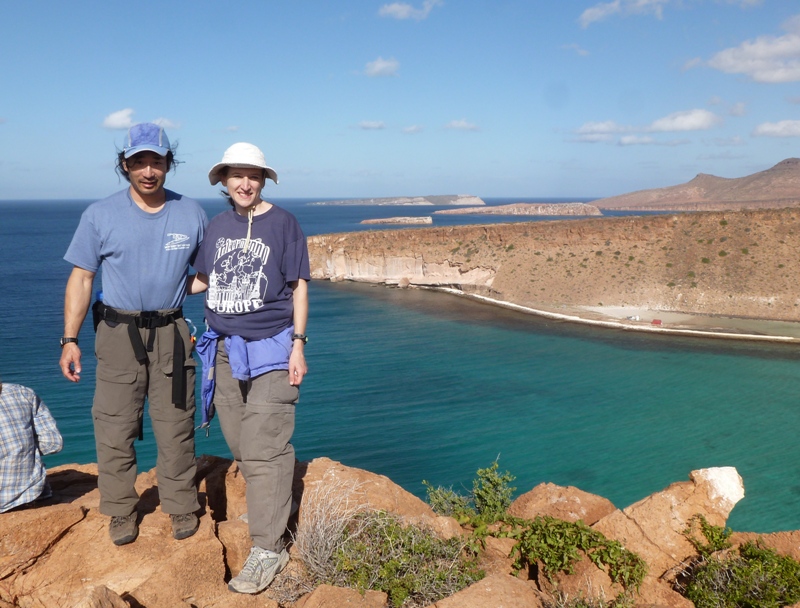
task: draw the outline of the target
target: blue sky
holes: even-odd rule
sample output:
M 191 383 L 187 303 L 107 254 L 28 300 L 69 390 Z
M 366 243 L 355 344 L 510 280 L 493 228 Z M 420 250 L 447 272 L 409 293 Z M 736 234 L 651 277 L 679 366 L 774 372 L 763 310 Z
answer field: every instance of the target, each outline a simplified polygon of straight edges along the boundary
M 5 2 L 0 32 L 0 199 L 100 198 L 122 187 L 113 170 L 113 158 L 129 124 L 159 120 L 178 146 L 179 169 L 168 178 L 168 187 L 198 198 L 216 197 L 205 175 L 230 144 L 243 140 L 259 145 L 280 176 L 280 185 L 266 187 L 266 197 L 346 198 L 460 193 L 488 197 L 600 197 L 686 182 L 700 172 L 735 178 L 765 169 L 800 152 L 800 0 L 414 0 L 408 3 L 365 0 L 278 0 L 165 2 L 43 1 Z

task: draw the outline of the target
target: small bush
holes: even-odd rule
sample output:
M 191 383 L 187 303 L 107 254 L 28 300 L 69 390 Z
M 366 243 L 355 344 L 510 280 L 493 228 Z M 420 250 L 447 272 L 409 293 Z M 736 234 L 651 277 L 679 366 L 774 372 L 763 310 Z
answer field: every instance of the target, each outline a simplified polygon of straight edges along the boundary
M 464 556 L 465 543 L 459 536 L 446 541 L 437 538 L 435 534 L 418 526 L 402 526 L 398 517 L 380 510 L 358 514 L 345 533 L 342 543 L 335 555 L 336 575 L 329 583 L 365 590 L 369 589 L 385 591 L 392 606 L 427 606 L 462 589 L 483 578 L 484 573 L 478 569 L 475 560 Z
M 524 520 L 507 517 L 503 522 L 513 527 L 507 535 L 518 540 L 512 551 L 512 556 L 516 555 L 515 568 L 520 569 L 527 564 L 540 564 L 546 576 L 550 577 L 560 571 L 572 573 L 574 564 L 581 560 L 581 553 L 585 554 L 599 569 L 605 569 L 612 580 L 620 584 L 626 589 L 638 589 L 646 576 L 647 564 L 637 555 L 627 550 L 617 541 L 611 540 L 582 522 L 567 522 L 548 516 L 538 516 L 533 520 Z
M 718 252 L 718 254 L 720 257 L 724 257 L 728 255 L 728 254 L 726 251 L 722 250 Z
M 710 263 L 710 259 L 705 257 L 704 257 L 702 258 L 701 259 L 701 263 L 706 264 Z
M 748 542 L 740 547 L 738 551 L 722 557 L 713 556 L 705 560 L 695 568 L 690 581 L 686 587 L 685 596 L 694 603 L 697 608 L 776 608 L 793 604 L 800 601 L 800 564 L 789 557 L 780 556 L 772 549 L 761 547 L 758 543 Z
M 427 501 L 435 513 L 445 516 L 453 517 L 462 522 L 475 514 L 474 508 L 472 507 L 470 498 L 457 493 L 452 488 L 434 487 L 428 482 L 423 480 L 423 484 L 427 490 Z
M 503 514 L 511 504 L 513 493 L 517 488 L 508 486 L 516 478 L 507 471 L 501 475 L 497 471 L 499 464 L 497 458 L 490 467 L 477 470 L 477 477 L 473 482 L 472 496 L 477 512 L 487 520 L 498 517 Z

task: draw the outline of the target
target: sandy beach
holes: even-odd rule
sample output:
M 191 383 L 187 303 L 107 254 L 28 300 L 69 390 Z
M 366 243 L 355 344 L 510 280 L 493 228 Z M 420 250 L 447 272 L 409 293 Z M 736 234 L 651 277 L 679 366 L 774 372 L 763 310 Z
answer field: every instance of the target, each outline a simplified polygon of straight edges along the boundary
M 696 314 L 632 307 L 594 306 L 577 306 L 538 304 L 533 308 L 442 287 L 442 291 L 472 298 L 499 306 L 518 311 L 564 321 L 625 330 L 726 339 L 766 341 L 785 343 L 800 343 L 800 322 L 755 319 Z

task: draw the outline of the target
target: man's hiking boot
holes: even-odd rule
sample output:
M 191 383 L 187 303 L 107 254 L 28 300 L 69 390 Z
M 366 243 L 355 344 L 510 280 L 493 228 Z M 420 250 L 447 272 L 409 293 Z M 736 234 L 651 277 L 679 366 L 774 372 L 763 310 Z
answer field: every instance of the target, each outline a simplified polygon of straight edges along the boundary
M 277 553 L 257 547 L 253 547 L 240 573 L 229 582 L 228 589 L 238 593 L 255 594 L 266 588 L 280 571 L 285 567 L 289 560 L 289 554 L 285 549 Z
M 199 518 L 193 513 L 186 513 L 188 514 L 174 515 L 170 515 L 172 526 L 173 537 L 177 540 L 181 540 L 189 537 L 195 534 L 199 526 Z
M 109 526 L 109 534 L 113 543 L 118 546 L 127 544 L 132 542 L 137 538 L 139 530 L 137 520 L 137 512 L 135 511 L 127 516 L 112 516 Z

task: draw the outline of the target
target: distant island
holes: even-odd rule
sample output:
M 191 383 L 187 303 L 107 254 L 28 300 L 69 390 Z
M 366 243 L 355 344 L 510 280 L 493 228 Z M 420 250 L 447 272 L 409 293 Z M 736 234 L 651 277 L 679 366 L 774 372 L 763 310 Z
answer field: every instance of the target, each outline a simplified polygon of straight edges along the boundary
M 800 158 L 789 158 L 764 171 L 738 178 L 724 178 L 702 173 L 687 183 L 673 186 L 638 191 L 592 201 L 600 209 L 648 211 L 721 211 L 743 209 L 783 208 L 800 206 Z
M 450 214 L 454 215 L 469 214 L 504 215 L 549 216 L 599 216 L 603 213 L 594 205 L 574 202 L 576 203 L 517 203 L 495 206 L 473 207 L 449 210 L 440 210 L 433 212 L 437 214 Z
M 482 206 L 486 204 L 483 200 L 476 196 L 460 194 L 461 195 L 433 195 L 410 197 L 392 197 L 378 198 L 350 199 L 330 201 L 323 201 L 308 203 L 311 205 L 343 205 L 384 206 L 398 205 L 407 206 L 425 205 L 434 206 L 453 205 L 476 206 Z
M 393 217 L 389 218 L 367 219 L 360 222 L 362 224 L 398 224 L 421 225 L 428 225 L 432 224 L 432 217 L 428 216 L 424 216 L 420 217 Z

